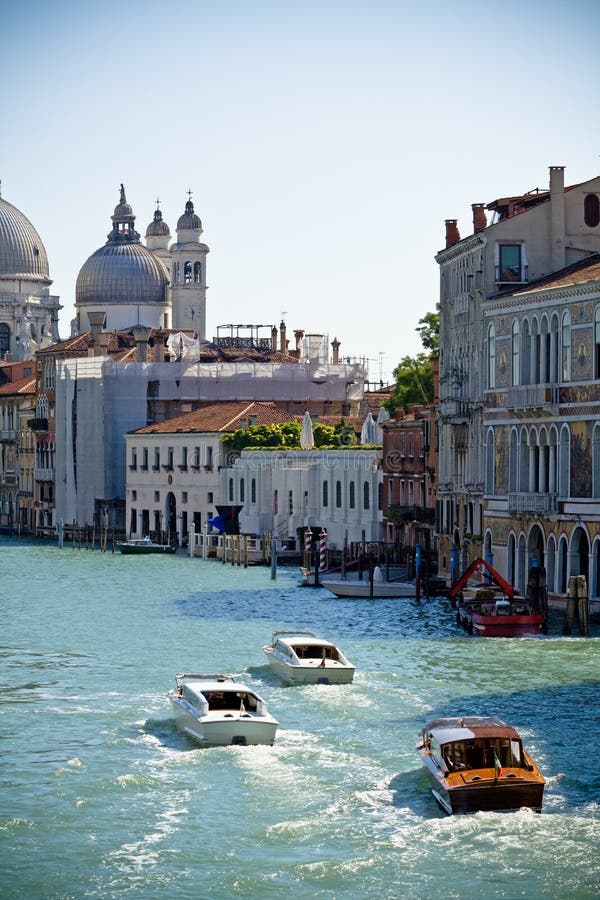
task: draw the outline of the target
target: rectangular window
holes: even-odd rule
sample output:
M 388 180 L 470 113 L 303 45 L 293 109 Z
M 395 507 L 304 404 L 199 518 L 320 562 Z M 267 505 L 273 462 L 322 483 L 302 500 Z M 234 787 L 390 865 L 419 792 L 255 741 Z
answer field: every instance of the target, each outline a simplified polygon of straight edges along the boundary
M 137 492 L 136 490 L 132 490 L 131 493 L 131 499 L 132 501 L 136 501 L 137 499 Z
M 137 448 L 132 446 L 131 451 L 131 458 L 130 469 L 135 470 L 137 469 Z
M 522 244 L 500 244 L 497 248 L 498 256 L 496 270 L 496 281 L 499 283 L 521 283 L 527 281 L 526 266 L 523 265 Z
M 158 471 L 160 468 L 160 448 L 155 447 L 154 450 L 154 460 L 153 471 Z
M 213 492 L 208 492 L 207 495 L 207 501 L 209 504 L 213 504 L 214 500 L 213 499 Z
M 155 491 L 154 494 L 154 501 L 156 502 L 160 502 L 160 493 L 159 491 Z
M 145 447 L 142 450 L 142 464 L 141 466 L 142 470 L 148 470 L 148 449 L 149 448 Z
M 183 446 L 181 452 L 181 461 L 180 468 L 183 470 L 187 470 L 188 464 L 188 450 L 187 446 Z
M 188 493 L 184 491 L 181 496 L 181 502 L 183 503 L 187 503 L 188 501 Z

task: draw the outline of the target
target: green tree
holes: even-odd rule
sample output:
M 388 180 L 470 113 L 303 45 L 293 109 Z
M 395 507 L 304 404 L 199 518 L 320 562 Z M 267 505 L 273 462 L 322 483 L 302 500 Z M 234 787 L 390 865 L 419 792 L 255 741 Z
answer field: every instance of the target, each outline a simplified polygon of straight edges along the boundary
M 420 319 L 416 331 L 420 336 L 423 349 L 433 354 L 439 353 L 439 303 L 435 312 L 428 312 L 425 316 Z
M 430 312 L 420 319 L 416 330 L 420 337 L 424 351 L 414 356 L 406 356 L 402 358 L 393 373 L 396 384 L 390 400 L 384 405 L 393 416 L 397 408 L 405 408 L 411 404 L 430 405 L 434 398 L 434 381 L 431 357 L 437 355 L 439 348 L 439 313 L 436 308 L 436 312 Z

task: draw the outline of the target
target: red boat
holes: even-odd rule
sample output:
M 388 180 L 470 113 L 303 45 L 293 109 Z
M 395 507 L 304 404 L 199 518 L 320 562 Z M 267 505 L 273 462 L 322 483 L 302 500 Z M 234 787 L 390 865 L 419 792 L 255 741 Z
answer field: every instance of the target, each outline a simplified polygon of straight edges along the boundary
M 480 558 L 470 565 L 449 592 L 449 599 L 456 608 L 456 621 L 470 634 L 488 637 L 509 637 L 546 634 L 547 629 L 547 619 L 545 611 L 534 606 L 525 598 L 517 596 L 515 588 L 511 585 L 486 561 Z M 477 574 L 481 575 L 487 580 L 478 584 L 469 586 L 469 579 Z

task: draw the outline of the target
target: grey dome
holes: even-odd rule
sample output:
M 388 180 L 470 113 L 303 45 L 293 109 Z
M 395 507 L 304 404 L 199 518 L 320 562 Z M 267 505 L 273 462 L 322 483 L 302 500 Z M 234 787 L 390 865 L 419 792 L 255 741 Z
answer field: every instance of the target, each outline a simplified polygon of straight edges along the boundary
M 165 302 L 168 279 L 166 271 L 162 264 L 152 252 L 140 243 L 138 233 L 134 228 L 135 216 L 131 207 L 126 200 L 124 186 L 120 187 L 120 201 L 112 217 L 113 227 L 106 244 L 89 257 L 79 272 L 76 284 L 76 304 L 119 304 Z
M 17 276 L 21 278 L 50 280 L 48 263 L 46 251 L 39 235 L 29 220 L 15 207 L 0 197 L 0 277 L 12 277 Z
M 146 237 L 170 237 L 170 230 L 168 225 L 162 219 L 162 212 L 158 208 L 154 214 L 154 218 L 153 222 L 149 224 L 146 233 Z
M 80 270 L 76 284 L 76 305 L 89 303 L 98 304 L 109 304 L 151 302 L 165 302 L 168 280 L 166 272 L 159 260 L 145 247 L 138 242 L 124 243 L 110 242 L 92 254 Z
M 185 207 L 185 212 L 179 219 L 177 223 L 177 231 L 182 230 L 198 230 L 202 231 L 202 224 L 200 219 L 194 212 L 194 207 L 192 201 L 188 200 Z

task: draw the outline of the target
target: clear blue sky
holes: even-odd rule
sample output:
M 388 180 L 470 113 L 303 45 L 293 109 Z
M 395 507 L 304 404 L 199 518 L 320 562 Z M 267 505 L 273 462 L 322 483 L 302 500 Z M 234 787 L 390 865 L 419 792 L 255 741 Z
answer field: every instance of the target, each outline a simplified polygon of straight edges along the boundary
M 3 197 L 21 209 L 37 227 L 48 252 L 53 289 L 62 298 L 61 337 L 69 336 L 77 273 L 87 257 L 105 242 L 122 181 L 142 235 L 151 220 L 157 196 L 173 233 L 190 187 L 209 247 L 207 337 L 223 323 L 279 324 L 283 312 L 288 326 L 339 337 L 342 353 L 371 359 L 371 378 L 387 377 L 402 356 L 418 352 L 417 321 L 438 302 L 438 270 L 433 256 L 444 244 L 444 218 L 458 218 L 463 237 L 472 231 L 470 204 L 547 185 L 549 165 L 565 165 L 567 185 L 600 174 L 600 4 L 594 0 L 474 0 L 403 2 L 206 0 L 24 1 L 0 4 L 0 174 Z

